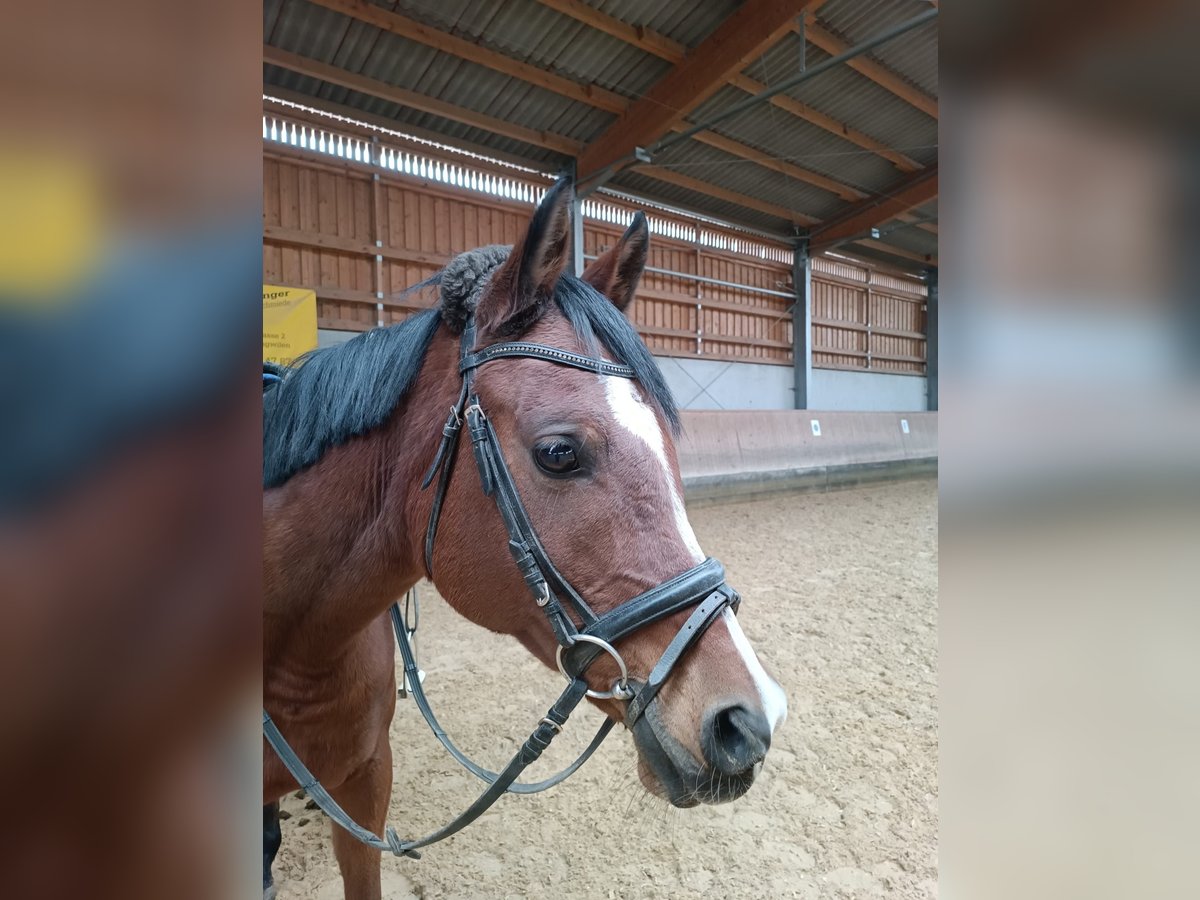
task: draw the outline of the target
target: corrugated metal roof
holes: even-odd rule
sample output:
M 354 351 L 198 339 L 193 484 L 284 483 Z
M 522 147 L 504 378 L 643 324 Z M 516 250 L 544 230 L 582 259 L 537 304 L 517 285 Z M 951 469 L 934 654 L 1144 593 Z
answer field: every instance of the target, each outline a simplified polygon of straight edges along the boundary
M 860 190 L 869 192 L 895 179 L 896 169 L 891 163 L 845 139 L 767 103 L 722 123 L 715 129 L 744 143 L 771 149 L 775 155 Z M 732 87 L 725 87 L 698 108 L 691 118 L 701 123 L 730 106 L 747 98 L 748 94 Z
M 767 202 L 819 219 L 826 219 L 843 205 L 836 196 L 824 190 L 744 159 L 694 141 L 687 141 L 654 156 L 653 164 L 693 178 L 719 185 L 724 188 L 751 197 L 761 198 Z
M 706 0 L 700 4 L 692 0 L 658 0 L 654 3 L 643 0 L 602 0 L 588 4 L 629 24 L 642 26 L 672 39 L 690 48 L 699 44 L 739 7 L 741 0 Z
M 883 227 L 881 239 L 886 243 L 892 244 L 907 251 L 924 255 L 936 255 L 938 248 L 938 236 L 928 232 L 913 224 L 906 224 L 898 221 L 894 221 Z
M 283 8 L 274 46 L 395 86 L 416 92 L 470 110 L 510 121 L 538 131 L 547 131 L 584 142 L 603 130 L 614 118 L 613 114 L 575 101 L 478 64 L 433 49 L 319 7 L 294 0 Z
M 693 210 L 717 220 L 743 224 L 784 237 L 790 234 L 791 226 L 786 220 L 684 188 L 656 180 L 638 170 L 626 170 L 612 180 L 611 185 L 621 190 L 685 210 Z
M 910 211 L 912 215 L 924 218 L 937 218 L 938 207 L 937 200 L 935 199 L 917 207 Z
M 520 80 L 473 61 L 442 52 L 302 0 L 264 0 L 264 39 L 268 44 L 513 124 L 586 143 L 599 138 L 616 118 L 615 114 Z M 379 5 L 432 27 L 580 83 L 598 85 L 635 101 L 671 70 L 671 63 L 532 0 L 481 3 L 476 0 L 382 0 Z M 712 129 L 764 155 L 783 159 L 875 197 L 887 192 L 903 175 L 890 160 L 768 103 L 763 104 Z M 851 68 L 843 66 L 817 76 L 788 92 L 796 100 L 859 131 L 928 167 L 937 162 L 937 121 Z M 834 193 L 692 140 L 657 153 L 653 163 L 737 193 L 823 219 L 838 216 L 852 205 Z M 263 67 L 266 91 L 275 86 L 356 109 L 441 135 L 448 144 L 461 140 L 519 157 L 544 170 L 558 170 L 566 160 L 560 153 L 268 65 Z M 689 47 L 697 46 L 740 6 L 738 0 L 660 0 L 584 0 L 593 7 L 628 24 L 644 27 Z M 754 209 L 653 179 L 650 171 L 626 170 L 613 179 L 613 186 L 668 204 L 786 236 L 792 232 L 788 221 Z M 827 0 L 815 13 L 822 26 L 853 44 L 928 9 L 927 0 Z M 930 95 L 937 93 L 937 21 L 876 48 L 869 56 Z M 798 36 L 790 33 L 744 71 L 769 86 L 829 57 L 812 43 L 803 48 Z M 689 120 L 699 123 L 749 97 L 744 91 L 726 85 L 690 114 Z M 883 238 L 918 253 L 936 252 L 937 235 L 908 227 Z M 935 200 L 913 215 L 937 215 Z
M 925 165 L 933 164 L 937 157 L 938 122 L 848 66 L 840 66 L 816 76 L 787 92 L 789 96 L 840 121 Z M 758 73 L 758 80 L 771 84 L 798 73 L 801 41 L 798 35 L 790 34 L 783 39 L 748 70 L 748 74 Z M 806 47 L 805 66 L 811 67 L 829 59 L 831 55 L 810 44 Z M 846 152 L 870 152 L 844 140 Z
M 395 4 L 395 11 L 410 18 L 584 84 L 593 84 L 632 97 L 640 95 L 672 68 L 670 63 L 558 13 L 534 0 L 488 4 L 459 0 L 444 5 L 408 1 Z
M 853 45 L 928 10 L 931 4 L 925 0 L 828 0 L 818 8 L 817 18 L 823 26 Z M 938 63 L 937 23 L 937 19 L 877 48 L 867 55 L 907 79 L 926 93 L 936 97 L 938 92 Z

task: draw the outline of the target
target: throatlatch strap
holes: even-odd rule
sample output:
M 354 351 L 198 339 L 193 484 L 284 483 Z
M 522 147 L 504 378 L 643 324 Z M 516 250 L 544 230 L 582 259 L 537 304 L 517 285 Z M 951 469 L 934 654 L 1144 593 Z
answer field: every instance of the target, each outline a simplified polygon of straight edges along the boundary
M 421 484 L 421 490 L 428 488 L 435 474 L 440 470 L 440 475 L 434 497 L 425 539 L 425 559 L 427 576 L 432 579 L 433 554 L 436 535 L 452 469 L 462 425 L 464 410 L 473 380 L 473 373 L 465 373 L 463 377 L 459 395 L 443 428 L 443 435 L 432 463 Z M 474 345 L 476 338 L 476 328 L 473 318 L 467 323 L 460 339 L 460 357 L 465 356 Z

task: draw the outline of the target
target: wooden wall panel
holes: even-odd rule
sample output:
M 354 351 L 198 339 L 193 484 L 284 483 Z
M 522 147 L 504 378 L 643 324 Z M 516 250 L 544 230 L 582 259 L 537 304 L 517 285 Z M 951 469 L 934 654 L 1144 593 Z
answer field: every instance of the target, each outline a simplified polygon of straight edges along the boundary
M 925 370 L 925 284 L 919 280 L 856 265 L 844 260 L 822 257 L 813 260 L 813 365 L 817 367 L 923 374 Z
M 652 232 L 650 256 L 635 305 L 634 320 L 647 343 L 656 354 L 791 365 L 791 298 L 770 296 L 747 288 L 791 291 L 791 267 L 782 263 L 756 260 L 700 244 L 695 238 L 695 229 L 681 225 L 678 231 L 691 234 L 693 240 L 681 240 Z M 585 254 L 595 256 L 614 245 L 624 230 L 618 226 L 585 221 Z M 651 227 L 665 228 L 664 221 L 651 218 Z M 698 281 L 697 275 L 710 281 Z
M 430 276 L 459 252 L 487 244 L 511 244 L 518 240 L 547 181 L 485 160 L 435 157 L 429 145 L 413 144 L 348 123 L 335 123 L 299 113 L 267 114 L 299 126 L 300 145 L 264 139 L 264 282 L 315 288 L 318 296 L 318 322 L 322 328 L 362 330 L 399 321 L 433 301 L 432 292 L 404 292 Z M 650 349 L 660 355 L 792 365 L 792 286 L 791 249 L 757 242 L 657 210 L 650 210 L 651 252 L 646 271 L 631 316 Z M 924 286 L 919 280 L 869 269 L 838 258 L 823 257 L 813 260 L 813 361 L 816 366 L 918 373 L 924 371 Z M 634 206 L 606 197 L 585 201 L 584 253 L 594 257 L 617 242 Z

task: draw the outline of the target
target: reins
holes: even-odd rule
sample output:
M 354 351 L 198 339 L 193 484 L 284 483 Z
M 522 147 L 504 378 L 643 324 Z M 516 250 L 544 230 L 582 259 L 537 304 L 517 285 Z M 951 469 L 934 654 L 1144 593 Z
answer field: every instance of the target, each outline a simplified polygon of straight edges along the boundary
M 727 606 L 736 612 L 741 597 L 725 582 L 723 565 L 712 558 L 598 616 L 550 559 L 523 505 L 493 427 L 473 389 L 477 370 L 489 362 L 514 358 L 535 358 L 609 377 L 635 378 L 634 370 L 625 365 L 535 343 L 519 341 L 494 344 L 475 352 L 476 330 L 472 315 L 463 330 L 460 349 L 461 389 L 445 423 L 435 457 L 422 482 L 422 491 L 437 481 L 425 542 L 425 568 L 432 579 L 434 543 L 463 426 L 467 427 L 483 492 L 494 500 L 508 534 L 510 552 L 538 607 L 543 611 L 559 645 L 556 662 L 568 685 L 507 765 L 499 774 L 475 764 L 454 745 L 435 717 L 422 688 L 407 625 L 397 604 L 389 610 L 404 664 L 406 686 L 434 735 L 459 763 L 489 785 L 473 804 L 446 826 L 418 840 L 404 840 L 389 826 L 382 838 L 353 821 L 294 753 L 264 709 L 263 734 L 298 783 L 330 818 L 364 844 L 402 856 L 419 858 L 418 849 L 449 837 L 477 819 L 505 793 L 533 794 L 556 786 L 572 774 L 593 754 L 616 723 L 608 716 L 579 758 L 557 774 L 537 783 L 521 783 L 516 780 L 546 750 L 584 696 L 627 701 L 625 723 L 632 729 L 657 695 L 678 662 Z M 643 683 L 631 679 L 624 661 L 614 644 L 634 631 L 694 607 Z M 601 652 L 613 658 L 620 674 L 609 691 L 590 690 L 583 674 Z

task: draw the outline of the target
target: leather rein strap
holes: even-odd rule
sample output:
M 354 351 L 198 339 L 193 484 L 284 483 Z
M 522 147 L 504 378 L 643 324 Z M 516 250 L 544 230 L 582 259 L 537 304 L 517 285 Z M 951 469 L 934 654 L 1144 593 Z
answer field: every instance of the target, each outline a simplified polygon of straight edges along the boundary
M 455 405 L 451 408 L 432 464 L 421 483 L 424 490 L 437 480 L 424 547 L 427 572 L 432 580 L 434 543 L 463 426 L 467 426 L 483 492 L 494 499 L 509 536 L 510 552 L 537 605 L 543 611 L 559 645 L 559 665 L 569 684 L 504 770 L 497 774 L 472 762 L 451 741 L 438 722 L 423 692 L 405 622 L 397 604 L 390 611 L 410 688 L 417 705 L 436 737 L 458 762 L 489 785 L 468 809 L 441 829 L 418 840 L 402 840 L 390 826 L 382 838 L 352 821 L 293 752 L 264 709 L 264 735 L 290 772 L 327 815 L 364 844 L 402 856 L 420 858 L 417 849 L 453 835 L 480 816 L 505 793 L 534 793 L 555 786 L 577 770 L 594 752 L 615 724 L 607 717 L 590 744 L 570 766 L 545 781 L 529 784 L 517 782 L 519 775 L 543 753 L 584 696 L 628 701 L 625 722 L 632 728 L 655 697 L 680 659 L 727 607 L 736 611 L 741 597 L 725 583 L 723 566 L 712 558 L 598 616 L 552 562 L 535 531 L 519 495 L 496 434 L 473 389 L 475 372 L 487 362 L 512 358 L 535 358 L 605 376 L 636 378 L 629 366 L 531 342 L 507 342 L 475 351 L 476 329 L 472 316 L 462 334 L 459 371 L 464 381 Z M 693 611 L 642 684 L 629 679 L 623 660 L 613 644 L 636 630 L 693 607 Z M 583 674 L 600 653 L 609 653 L 618 664 L 622 676 L 608 694 L 589 690 Z

